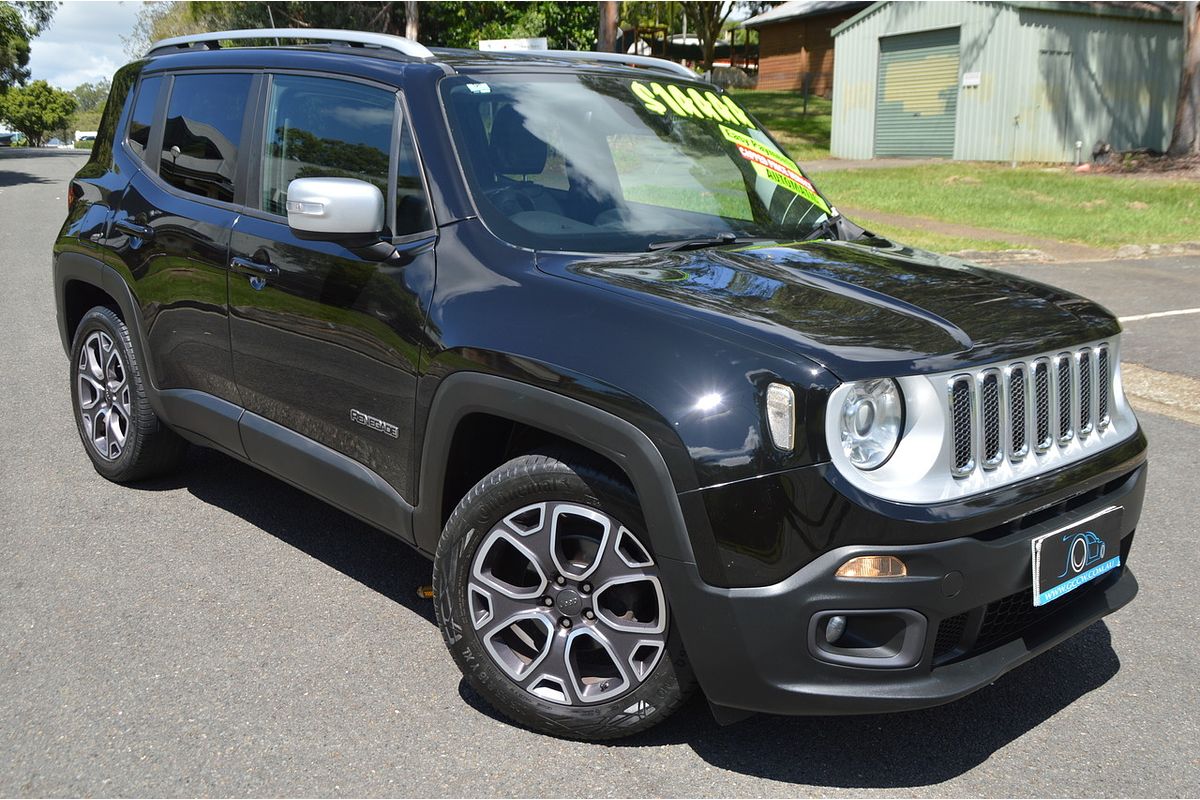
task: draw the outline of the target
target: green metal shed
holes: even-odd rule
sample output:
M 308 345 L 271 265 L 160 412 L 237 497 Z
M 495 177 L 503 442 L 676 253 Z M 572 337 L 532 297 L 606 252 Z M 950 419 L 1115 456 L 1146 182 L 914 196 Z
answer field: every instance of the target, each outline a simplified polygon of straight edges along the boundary
M 1166 4 L 1067 2 L 919 2 L 877 2 L 832 30 L 836 40 L 831 153 L 836 157 L 861 159 L 882 156 L 942 157 L 971 160 L 1063 162 L 1075 159 L 1077 141 L 1085 161 L 1098 140 L 1120 149 L 1147 148 L 1164 151 L 1169 143 L 1182 55 L 1182 24 Z

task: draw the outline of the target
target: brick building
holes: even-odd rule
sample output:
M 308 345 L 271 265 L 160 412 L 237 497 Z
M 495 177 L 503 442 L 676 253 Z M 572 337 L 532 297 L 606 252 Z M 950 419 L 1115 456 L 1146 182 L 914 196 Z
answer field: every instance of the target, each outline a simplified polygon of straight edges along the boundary
M 840 0 L 796 0 L 784 3 L 744 22 L 743 27 L 759 30 L 759 68 L 757 88 L 763 90 L 801 90 L 807 87 L 810 92 L 829 98 L 832 92 L 834 65 L 834 40 L 830 31 L 871 4 L 867 2 L 848 2 Z

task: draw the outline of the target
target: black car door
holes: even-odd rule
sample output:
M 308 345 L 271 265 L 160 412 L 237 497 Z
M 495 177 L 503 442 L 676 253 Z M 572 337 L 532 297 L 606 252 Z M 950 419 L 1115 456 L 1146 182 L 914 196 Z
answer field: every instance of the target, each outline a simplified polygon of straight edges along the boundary
M 231 243 L 230 309 L 234 373 L 245 409 L 242 438 L 251 460 L 344 507 L 355 504 L 346 497 L 354 482 L 376 485 L 373 509 L 350 509 L 386 527 L 394 527 L 380 498 L 379 481 L 411 500 L 414 397 L 425 312 L 418 297 L 433 284 L 435 235 L 417 162 L 396 90 L 350 79 L 278 73 L 267 77 L 256 143 L 258 150 L 244 213 L 235 223 Z M 304 177 L 357 178 L 377 185 L 386 199 L 389 234 L 401 256 L 385 262 L 370 259 L 338 242 L 301 239 L 288 227 L 285 206 L 289 181 Z M 347 458 L 349 463 L 306 445 L 311 441 Z
M 197 390 L 235 404 L 239 402 L 233 376 L 227 313 L 228 242 L 240 199 L 238 180 L 239 149 L 251 122 L 246 113 L 257 78 L 249 73 L 189 73 L 142 78 L 119 156 L 134 168 L 128 185 L 115 201 L 106 240 L 109 262 L 126 274 L 141 306 L 153 376 L 159 390 Z

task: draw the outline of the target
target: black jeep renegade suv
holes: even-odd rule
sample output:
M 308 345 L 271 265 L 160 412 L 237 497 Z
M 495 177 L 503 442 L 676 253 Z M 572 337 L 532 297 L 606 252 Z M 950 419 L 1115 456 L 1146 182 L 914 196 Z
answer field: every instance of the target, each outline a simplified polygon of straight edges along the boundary
M 1145 492 L 1146 441 L 1121 389 L 1118 322 L 1087 299 L 873 236 L 844 218 L 737 101 L 667 61 L 601 54 L 436 52 L 397 37 L 329 31 L 256 31 L 171 39 L 117 73 L 94 151 L 69 188 L 69 215 L 53 250 L 57 311 L 83 447 L 103 477 L 131 483 L 174 468 L 190 441 L 246 461 L 400 538 L 434 561 L 433 601 L 447 647 L 473 687 L 511 719 L 554 735 L 598 740 L 643 730 L 669 715 L 698 683 L 722 722 L 753 712 L 828 714 L 910 709 L 946 702 L 975 690 L 1132 600 L 1138 587 L 1126 564 Z M 219 47 L 252 36 L 263 46 Z

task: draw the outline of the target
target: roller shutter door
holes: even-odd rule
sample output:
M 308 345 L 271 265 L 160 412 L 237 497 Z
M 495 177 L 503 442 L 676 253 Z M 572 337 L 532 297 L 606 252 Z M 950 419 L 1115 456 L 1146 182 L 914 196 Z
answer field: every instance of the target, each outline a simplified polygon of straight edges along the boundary
M 881 38 L 877 95 L 874 151 L 876 156 L 953 157 L 959 74 L 959 28 L 953 28 Z

